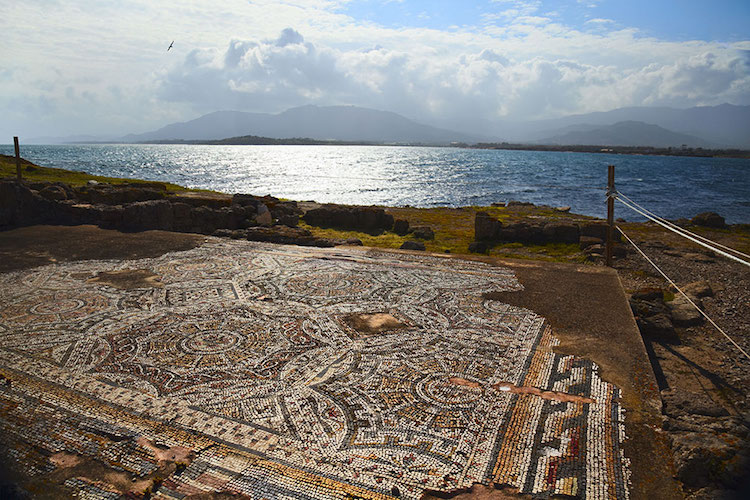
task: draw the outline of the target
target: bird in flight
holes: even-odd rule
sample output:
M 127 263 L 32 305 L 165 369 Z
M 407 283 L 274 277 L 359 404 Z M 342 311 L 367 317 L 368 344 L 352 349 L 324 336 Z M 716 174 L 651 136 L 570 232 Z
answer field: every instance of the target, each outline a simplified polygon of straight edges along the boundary
M 172 41 L 167 50 L 168 51 L 173 47 L 174 41 Z

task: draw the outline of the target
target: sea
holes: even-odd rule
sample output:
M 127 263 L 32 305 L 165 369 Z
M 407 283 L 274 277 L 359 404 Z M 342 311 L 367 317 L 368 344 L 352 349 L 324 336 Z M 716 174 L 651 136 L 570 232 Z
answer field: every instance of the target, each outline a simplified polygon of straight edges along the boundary
M 616 189 L 650 211 L 668 219 L 689 218 L 701 212 L 713 211 L 722 215 L 728 223 L 750 223 L 750 159 L 737 159 L 470 149 L 447 147 L 365 146 L 266 146 L 77 144 L 73 145 L 21 145 L 21 156 L 39 165 L 87 172 L 98 175 L 171 182 L 185 186 L 231 193 L 248 193 L 296 200 L 346 204 L 427 207 L 483 206 L 514 200 L 554 206 L 570 206 L 572 212 L 599 217 L 606 216 L 607 167 L 614 164 Z M 614 216 L 631 221 L 644 220 L 642 216 L 617 202 Z M 0 146 L 0 153 L 13 155 L 13 145 Z

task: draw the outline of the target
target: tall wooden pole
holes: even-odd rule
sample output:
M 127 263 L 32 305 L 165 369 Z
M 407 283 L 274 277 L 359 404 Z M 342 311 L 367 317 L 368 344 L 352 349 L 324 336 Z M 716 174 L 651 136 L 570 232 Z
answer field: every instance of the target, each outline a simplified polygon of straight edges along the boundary
M 607 197 L 607 233 L 605 253 L 606 261 L 606 265 L 612 268 L 613 246 L 614 218 L 614 204 L 615 182 L 615 169 L 614 165 L 608 165 L 608 172 Z
M 20 155 L 19 140 L 17 136 L 14 136 L 15 161 L 16 163 L 17 177 L 18 181 L 22 181 L 21 164 L 20 159 Z

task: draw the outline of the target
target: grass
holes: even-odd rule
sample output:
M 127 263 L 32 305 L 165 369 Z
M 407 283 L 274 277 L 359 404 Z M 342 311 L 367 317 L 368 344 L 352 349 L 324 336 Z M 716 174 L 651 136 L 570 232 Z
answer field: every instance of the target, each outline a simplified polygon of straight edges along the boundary
M 39 166 L 22 159 L 21 167 L 23 180 L 34 182 L 61 182 L 74 187 L 79 187 L 85 185 L 88 181 L 93 180 L 101 183 L 116 184 L 152 184 L 152 182 L 143 180 L 108 177 L 94 175 L 82 172 Z M 16 177 L 16 167 L 14 158 L 6 155 L 0 155 L 0 177 Z M 167 187 L 168 191 L 175 192 L 198 191 L 174 184 L 159 182 Z
M 407 219 L 411 227 L 430 226 L 435 234 L 434 240 L 416 240 L 412 235 L 400 236 L 388 231 L 376 236 L 362 232 L 312 226 L 301 222 L 300 226 L 312 232 L 316 237 L 340 239 L 359 238 L 365 246 L 384 248 L 399 248 L 405 241 L 414 240 L 424 243 L 426 251 L 436 253 L 467 254 L 469 245 L 473 242 L 475 214 L 479 211 L 486 211 L 492 216 L 504 222 L 524 219 L 511 207 L 478 207 L 449 208 L 445 207 L 427 209 L 406 207 L 390 208 L 385 209 L 396 219 Z M 529 245 L 515 242 L 495 245 L 489 252 L 489 256 L 509 258 L 567 262 L 585 262 L 577 244 L 563 244 Z M 524 211 L 528 211 L 528 207 L 523 207 Z

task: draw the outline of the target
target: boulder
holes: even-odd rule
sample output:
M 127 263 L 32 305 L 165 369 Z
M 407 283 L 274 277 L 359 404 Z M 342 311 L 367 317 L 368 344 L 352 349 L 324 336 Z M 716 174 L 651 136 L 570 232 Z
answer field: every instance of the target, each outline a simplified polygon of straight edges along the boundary
M 546 241 L 556 243 L 579 243 L 579 228 L 576 224 L 563 222 L 551 222 L 544 225 L 543 230 Z
M 682 295 L 677 295 L 673 301 L 667 303 L 670 310 L 673 322 L 678 326 L 686 327 L 699 325 L 703 323 L 704 319 L 698 310 Z M 689 297 L 698 307 L 702 307 L 701 299 L 697 297 Z
M 688 296 L 694 296 L 699 298 L 706 297 L 713 297 L 714 292 L 710 284 L 706 280 L 699 281 L 693 282 L 683 286 L 682 289 Z
M 173 218 L 173 231 L 185 232 L 189 231 L 193 226 L 191 213 L 192 209 L 191 205 L 179 202 L 171 203 Z
M 737 486 L 749 464 L 748 442 L 731 435 L 711 432 L 679 432 L 670 434 L 677 479 L 689 487 L 698 488 L 719 484 L 730 489 Z
M 394 221 L 393 232 L 401 236 L 406 235 L 409 231 L 409 222 L 404 219 L 398 219 Z
M 66 200 L 68 197 L 66 191 L 61 186 L 51 185 L 46 187 L 39 191 L 39 194 L 43 197 L 49 200 L 53 200 L 57 201 Z
M 477 212 L 475 216 L 475 234 L 474 241 L 489 241 L 495 239 L 497 236 L 498 228 L 502 226 L 501 222 L 493 218 L 486 212 Z
M 661 337 L 673 338 L 675 334 L 674 326 L 669 315 L 665 313 L 660 313 L 646 317 L 637 317 L 636 319 L 637 325 L 642 335 Z
M 579 236 L 579 246 L 582 251 L 589 247 L 593 245 L 601 245 L 605 242 L 602 239 L 594 237 L 588 236 Z
M 393 216 L 385 212 L 382 208 L 333 205 L 324 205 L 321 207 L 309 210 L 303 218 L 308 224 L 323 227 L 332 227 L 344 229 L 359 230 L 365 232 L 380 232 L 391 229 L 394 223 Z
M 712 400 L 705 392 L 690 392 L 682 390 L 672 389 L 660 391 L 663 403 L 664 412 L 671 417 L 681 417 L 687 415 L 700 415 L 712 417 L 720 417 L 729 416 L 729 412 L 721 405 Z
M 717 228 L 722 228 L 726 226 L 724 218 L 718 214 L 714 212 L 704 212 L 694 216 L 691 220 L 692 224 L 701 226 Z
M 492 246 L 491 242 L 485 241 L 477 241 L 470 243 L 468 247 L 468 251 L 472 253 L 481 253 L 486 254 Z
M 414 237 L 425 240 L 434 240 L 434 231 L 428 226 L 419 226 L 413 228 L 411 232 Z
M 500 241 L 515 242 L 538 244 L 542 244 L 546 242 L 546 238 L 541 225 L 531 224 L 524 222 L 517 222 L 500 226 L 497 231 L 497 237 Z
M 580 235 L 598 238 L 606 242 L 607 230 L 608 226 L 606 222 L 588 222 L 580 225 Z M 612 237 L 614 241 L 620 241 L 621 237 L 620 232 L 614 229 Z
M 123 220 L 124 229 L 137 231 L 155 229 L 168 230 L 172 230 L 173 226 L 173 216 L 172 207 L 169 201 L 163 200 L 151 200 L 131 203 L 124 207 Z
M 311 246 L 315 239 L 310 231 L 300 228 L 295 228 L 284 226 L 276 226 L 272 227 L 252 227 L 247 229 L 247 240 L 254 241 L 288 244 L 304 245 Z
M 412 241 L 411 240 L 403 243 L 400 247 L 400 249 L 411 250 L 423 251 L 426 249 L 424 244 L 420 242 Z
M 344 239 L 342 244 L 344 245 L 353 246 L 363 246 L 363 244 L 361 240 L 357 238 L 347 238 L 349 239 Z
M 265 204 L 261 203 L 257 207 L 257 213 L 254 218 L 255 222 L 260 225 L 273 225 L 273 219 L 271 213 L 268 209 Z

